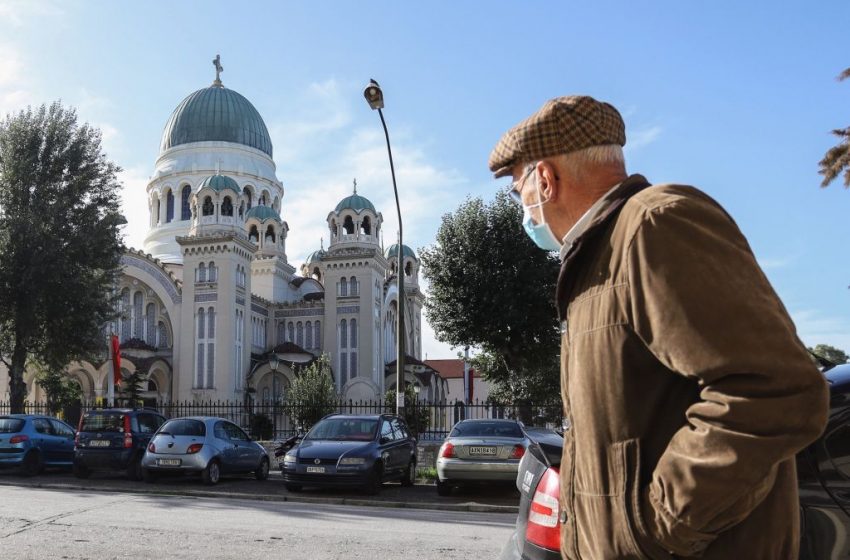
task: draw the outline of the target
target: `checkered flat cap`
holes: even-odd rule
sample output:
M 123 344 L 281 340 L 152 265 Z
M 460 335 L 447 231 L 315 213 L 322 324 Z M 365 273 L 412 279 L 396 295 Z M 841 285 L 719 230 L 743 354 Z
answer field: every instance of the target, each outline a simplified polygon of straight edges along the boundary
M 489 156 L 489 168 L 498 177 L 509 175 L 516 164 L 535 161 L 560 154 L 564 154 L 593 146 L 611 144 L 626 145 L 625 126 L 620 113 L 611 105 L 588 96 L 562 96 L 546 102 L 540 110 L 511 129 L 503 135 Z

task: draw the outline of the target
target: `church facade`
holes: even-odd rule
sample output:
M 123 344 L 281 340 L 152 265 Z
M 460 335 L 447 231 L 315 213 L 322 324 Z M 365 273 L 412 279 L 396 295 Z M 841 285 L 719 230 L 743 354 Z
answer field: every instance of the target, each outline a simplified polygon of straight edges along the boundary
M 405 383 L 419 386 L 421 398 L 435 402 L 445 397 L 446 385 L 437 372 L 421 362 L 421 315 L 424 297 L 418 285 L 420 261 L 412 249 L 402 245 L 403 267 L 397 270 L 398 244 L 383 250 L 381 242 L 382 214 L 353 185 L 353 193 L 327 210 L 328 244 L 311 254 L 299 267 L 289 262 L 286 249 L 290 230 L 285 218 L 287 208 L 284 184 L 277 178 L 271 139 L 261 115 L 245 97 L 223 85 L 217 76 L 214 83 L 185 97 L 167 121 L 147 194 L 149 226 L 142 250 L 130 249 L 123 255 L 118 318 L 109 328 L 121 341 L 123 374 L 143 373 L 145 401 L 206 401 L 210 400 L 280 402 L 300 367 L 324 354 L 329 358 L 338 393 L 346 400 L 376 400 L 395 385 L 396 330 L 399 305 L 405 305 L 406 362 Z M 106 395 L 110 364 L 104 359 L 70 364 L 66 372 L 81 385 L 84 399 L 91 402 Z M 31 401 L 43 400 L 42 390 L 26 375 Z M 404 273 L 404 294 L 398 294 L 397 277 Z

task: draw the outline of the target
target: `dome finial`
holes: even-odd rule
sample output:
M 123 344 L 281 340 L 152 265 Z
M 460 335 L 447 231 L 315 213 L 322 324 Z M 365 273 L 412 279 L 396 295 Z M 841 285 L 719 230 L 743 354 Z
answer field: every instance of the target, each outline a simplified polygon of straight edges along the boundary
M 353 191 L 356 196 L 357 193 L 357 182 L 355 177 L 353 180 Z
M 321 237 L 320 240 L 320 250 L 324 251 L 323 241 L 323 237 Z
M 220 79 L 220 74 L 224 69 L 220 62 L 220 56 L 218 53 L 215 58 L 212 62 L 216 69 L 216 78 L 212 85 L 215 87 L 224 87 Z

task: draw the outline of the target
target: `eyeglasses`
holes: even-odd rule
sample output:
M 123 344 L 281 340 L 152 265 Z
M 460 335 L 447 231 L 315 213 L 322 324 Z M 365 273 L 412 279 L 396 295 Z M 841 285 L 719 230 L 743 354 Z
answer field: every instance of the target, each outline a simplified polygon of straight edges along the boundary
M 522 205 L 523 203 L 521 195 L 521 191 L 525 181 L 532 174 L 536 167 L 536 164 L 529 164 L 524 173 L 519 180 L 511 182 L 508 188 L 507 186 L 509 198 L 516 203 Z

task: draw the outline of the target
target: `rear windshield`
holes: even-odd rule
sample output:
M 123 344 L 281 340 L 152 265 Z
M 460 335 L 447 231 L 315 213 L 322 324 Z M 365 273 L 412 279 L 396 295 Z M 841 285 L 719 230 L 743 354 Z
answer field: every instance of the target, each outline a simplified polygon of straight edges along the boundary
M 481 437 L 485 436 L 500 437 L 512 437 L 521 438 L 523 435 L 519 425 L 513 422 L 498 422 L 477 421 L 473 422 L 464 422 L 457 424 L 450 434 L 450 437 Z
M 166 422 L 159 430 L 158 434 L 168 434 L 176 436 L 205 436 L 206 430 L 205 424 L 199 420 L 177 419 Z
M 100 413 L 88 413 L 83 417 L 80 432 L 124 432 L 124 415 L 120 414 Z
M 377 419 L 339 418 L 329 418 L 321 421 L 312 428 L 305 438 L 307 440 L 327 440 L 350 441 L 370 441 L 374 439 L 378 423 Z
M 12 418 L 0 418 L 0 433 L 15 433 L 21 431 L 24 425 L 24 420 L 20 419 Z

